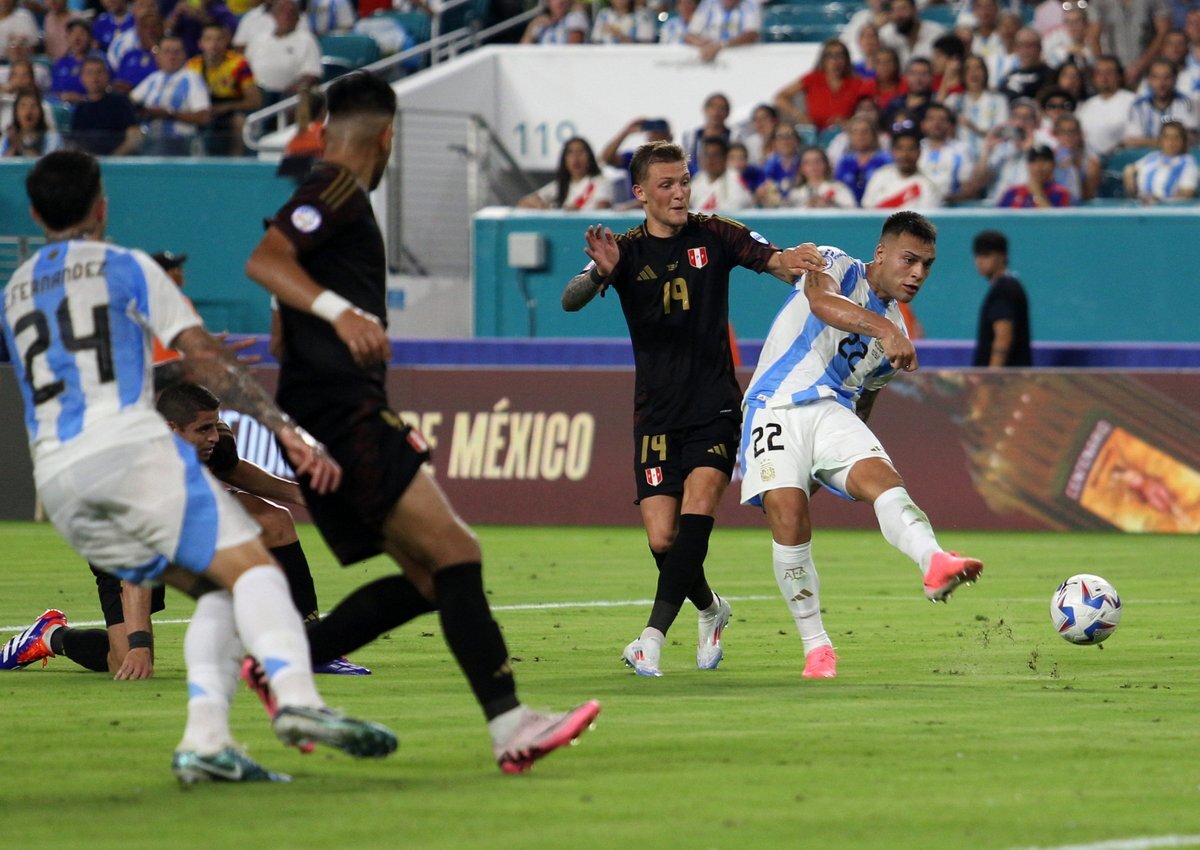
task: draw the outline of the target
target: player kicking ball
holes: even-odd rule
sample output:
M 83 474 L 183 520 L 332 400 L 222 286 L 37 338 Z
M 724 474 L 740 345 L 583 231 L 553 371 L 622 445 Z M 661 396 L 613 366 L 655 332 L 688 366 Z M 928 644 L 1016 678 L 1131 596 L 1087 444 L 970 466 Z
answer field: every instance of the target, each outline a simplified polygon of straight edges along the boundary
M 174 435 L 153 407 L 152 336 L 185 354 L 174 366 L 184 376 L 212 387 L 232 406 L 253 415 L 277 435 L 297 473 L 317 493 L 338 487 L 342 470 L 317 441 L 283 414 L 209 333 L 171 280 L 147 254 L 106 243 L 107 205 L 97 159 L 80 151 L 50 152 L 33 166 L 25 182 L 35 220 L 44 231 L 47 244 L 13 274 L 0 303 L 0 321 L 23 397 L 36 485 L 50 520 L 73 548 L 96 566 L 132 583 L 166 583 L 198 599 L 184 642 L 188 682 L 187 724 L 172 761 L 173 772 L 184 783 L 207 781 L 283 781 L 289 777 L 266 770 L 237 749 L 229 727 L 229 706 L 237 686 L 241 656 L 248 651 L 262 662 L 279 709 L 272 723 L 275 735 L 287 744 L 325 743 L 356 756 L 384 756 L 396 749 L 396 736 L 383 726 L 350 718 L 326 707 L 315 687 L 304 626 L 290 600 L 286 578 L 258 538 L 260 529 L 201 463 L 193 446 Z
M 925 514 L 913 502 L 885 450 L 866 424 L 878 392 L 899 370 L 914 371 L 919 363 L 898 307 L 913 300 L 929 275 L 936 256 L 936 228 L 920 214 L 903 210 L 886 219 L 872 262 L 865 263 L 834 247 L 802 246 L 824 270 L 805 273 L 773 323 L 745 398 L 746 409 L 739 458 L 743 468 L 742 503 L 764 507 L 772 531 L 774 567 L 778 585 L 799 629 L 806 657 L 804 678 L 834 678 L 837 658 L 821 618 L 818 573 L 812 556 L 809 500 L 816 486 L 873 506 L 885 539 L 921 567 L 926 598 L 943 603 L 961 583 L 976 581 L 983 569 L 982 562 L 942 551 Z

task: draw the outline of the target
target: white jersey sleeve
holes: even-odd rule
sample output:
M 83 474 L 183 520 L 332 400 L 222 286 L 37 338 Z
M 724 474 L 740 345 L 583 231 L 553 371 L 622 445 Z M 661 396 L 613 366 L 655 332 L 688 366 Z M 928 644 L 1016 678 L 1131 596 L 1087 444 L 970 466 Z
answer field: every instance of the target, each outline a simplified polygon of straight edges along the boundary
M 820 399 L 832 399 L 852 410 L 864 389 L 882 387 L 893 371 L 878 339 L 834 328 L 813 315 L 803 288 L 804 278 L 796 285 L 772 325 L 745 398 L 748 407 L 784 407 L 804 404 Z M 822 246 L 820 250 L 828 262 L 824 272 L 834 279 L 842 295 L 860 306 L 889 320 L 907 333 L 898 307 L 894 301 L 884 302 L 870 288 L 865 264 L 835 247 Z

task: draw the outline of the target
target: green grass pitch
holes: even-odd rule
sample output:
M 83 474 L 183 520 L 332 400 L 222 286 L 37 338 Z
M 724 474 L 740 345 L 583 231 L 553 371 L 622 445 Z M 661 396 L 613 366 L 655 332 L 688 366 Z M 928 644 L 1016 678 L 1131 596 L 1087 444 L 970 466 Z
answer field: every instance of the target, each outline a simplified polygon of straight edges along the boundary
M 724 661 L 717 672 L 694 669 L 695 615 L 687 608 L 668 639 L 662 680 L 640 679 L 619 664 L 619 651 L 643 627 L 655 575 L 640 529 L 482 528 L 487 586 L 515 662 L 521 696 L 532 705 L 563 708 L 593 697 L 604 703 L 597 725 L 575 748 L 552 755 L 523 777 L 504 777 L 493 764 L 481 714 L 429 616 L 352 655 L 376 671 L 372 677 L 319 677 L 329 703 L 393 726 L 402 738 L 399 751 L 387 760 L 359 762 L 323 749 L 308 757 L 275 743 L 255 698 L 242 691 L 232 709 L 235 734 L 263 764 L 295 775 L 293 784 L 178 788 L 168 767 L 182 728 L 186 693 L 180 650 L 189 601 L 173 595 L 158 627 L 158 675 L 148 682 L 116 683 L 58 657 L 46 667 L 1 674 L 0 849 L 32 848 L 437 848 L 971 848 L 1200 846 L 1200 547 L 1196 538 L 1089 534 L 982 534 L 941 531 L 942 542 L 984 559 L 984 579 L 939 607 L 923 600 L 917 570 L 875 533 L 818 531 L 815 546 L 827 626 L 841 656 L 837 680 L 803 681 L 801 644 L 773 581 L 768 531 L 717 529 L 707 562 L 713 586 L 734 601 Z M 21 626 L 51 605 L 80 622 L 100 619 L 90 576 L 48 525 L 0 523 L 0 626 Z M 1124 623 L 1103 648 L 1070 646 L 1052 633 L 1046 608 L 1056 584 L 1073 572 L 1096 572 L 1114 583 L 1124 602 Z M 390 569 L 383 560 L 341 571 L 309 526 L 301 529 L 326 609 L 357 584 Z

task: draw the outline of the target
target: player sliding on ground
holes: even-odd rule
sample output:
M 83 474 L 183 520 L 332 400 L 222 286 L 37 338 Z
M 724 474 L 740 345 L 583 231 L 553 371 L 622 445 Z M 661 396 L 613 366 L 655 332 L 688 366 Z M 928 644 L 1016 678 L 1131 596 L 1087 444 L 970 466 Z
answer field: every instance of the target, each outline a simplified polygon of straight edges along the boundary
M 982 562 L 942 551 L 925 514 L 915 505 L 880 442 L 865 424 L 879 390 L 900 370 L 915 371 L 918 361 L 898 307 L 914 299 L 931 270 L 936 254 L 936 228 L 916 212 L 904 211 L 887 218 L 872 261 L 866 264 L 833 247 L 804 246 L 824 270 L 805 274 L 774 321 L 744 400 L 746 409 L 739 459 L 743 469 L 742 502 L 764 507 L 772 530 L 775 576 L 800 632 L 806 657 L 805 678 L 834 678 L 837 658 L 821 618 L 818 577 L 812 556 L 809 499 L 817 484 L 841 496 L 873 504 L 884 538 L 921 567 L 927 599 L 944 602 L 960 583 L 975 581 L 983 570 Z

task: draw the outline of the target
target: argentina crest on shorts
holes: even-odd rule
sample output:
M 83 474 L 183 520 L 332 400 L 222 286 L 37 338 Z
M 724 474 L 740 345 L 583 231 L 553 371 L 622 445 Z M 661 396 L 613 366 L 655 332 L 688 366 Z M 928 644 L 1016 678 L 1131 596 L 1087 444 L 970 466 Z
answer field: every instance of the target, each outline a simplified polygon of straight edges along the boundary
M 707 264 L 707 251 L 705 247 L 688 249 L 687 253 L 689 265 L 697 269 L 703 269 Z
M 662 483 L 663 479 L 663 475 L 661 467 L 653 467 L 645 470 L 645 477 L 648 484 L 655 487 Z

